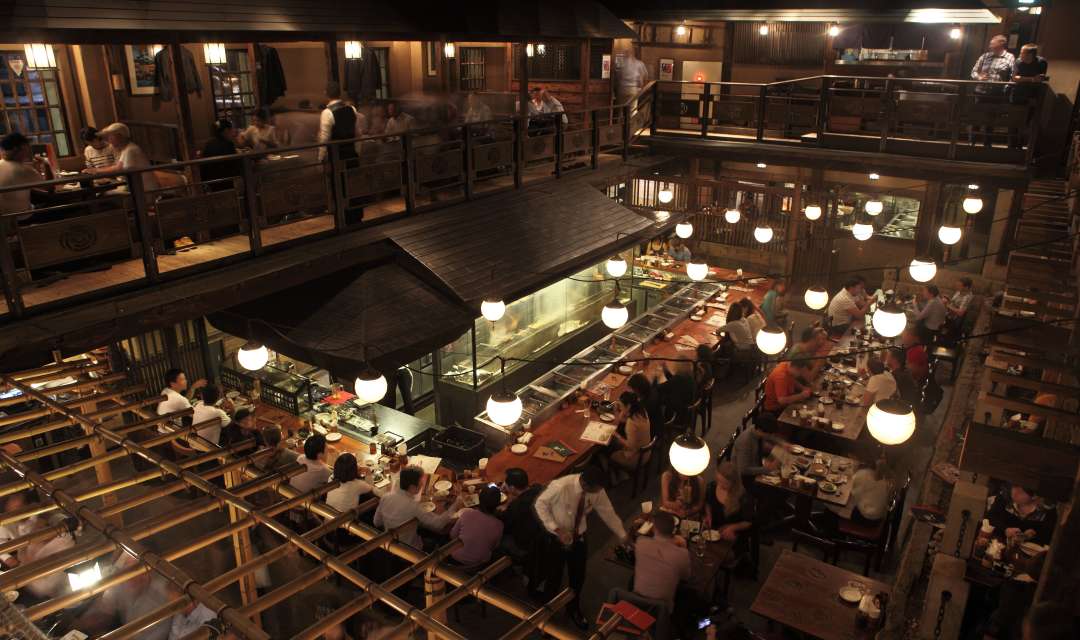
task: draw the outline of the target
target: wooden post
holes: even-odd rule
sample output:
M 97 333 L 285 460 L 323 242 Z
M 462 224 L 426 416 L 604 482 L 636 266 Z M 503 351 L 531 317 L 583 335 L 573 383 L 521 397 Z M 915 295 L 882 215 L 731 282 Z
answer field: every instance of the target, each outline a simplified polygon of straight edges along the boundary
M 964 578 L 966 561 L 940 552 L 935 556 L 927 589 L 922 619 L 919 628 L 919 638 L 927 640 L 936 639 L 954 639 L 958 638 L 970 587 Z
M 878 151 L 885 154 L 887 147 L 887 142 L 890 129 L 890 121 L 893 116 L 894 110 L 894 102 L 892 98 L 893 85 L 891 79 L 886 79 L 885 86 L 881 98 L 880 114 L 881 113 L 879 146 Z
M 191 109 L 188 99 L 188 89 L 184 69 L 182 44 L 175 42 L 168 45 L 170 57 L 173 65 L 172 84 L 176 105 L 181 143 L 180 153 L 182 161 L 191 160 L 191 150 L 194 146 L 194 139 L 192 129 Z
M 232 540 L 236 566 L 240 566 L 251 561 L 253 557 L 250 528 L 244 527 L 233 533 Z M 246 608 L 258 598 L 254 571 L 242 575 L 238 581 L 239 585 L 242 605 Z M 232 471 L 225 474 L 226 489 L 231 489 L 243 482 L 243 471 Z M 240 512 L 234 505 L 229 504 L 228 508 L 229 522 L 233 524 L 247 518 L 247 514 Z M 253 622 L 262 629 L 259 616 L 255 616 Z
M 1023 213 L 1023 203 L 1026 192 L 1026 186 L 1022 186 L 1012 191 L 1012 201 L 1010 205 L 1005 227 L 1000 240 L 998 252 L 996 256 L 996 264 L 1000 266 L 1005 266 L 1008 262 L 1010 249 L 1015 243 L 1016 234 L 1019 221 Z
M 792 196 L 792 204 L 788 219 L 788 227 L 786 231 L 786 252 L 784 272 L 790 276 L 795 273 L 795 264 L 797 256 L 802 203 L 802 184 L 796 181 Z M 806 246 L 809 250 L 809 242 Z M 790 281 L 787 287 L 791 287 Z
M 255 164 L 252 158 L 246 155 L 243 159 L 243 187 L 245 212 L 248 218 L 250 251 L 252 255 L 259 255 L 262 250 L 261 233 L 260 229 L 258 197 L 256 187 L 257 180 L 254 168 Z
M 446 590 L 446 585 L 444 581 L 436 575 L 433 568 L 429 568 L 425 573 L 425 607 L 429 608 L 445 596 Z M 445 611 L 441 611 L 431 614 L 435 619 L 445 624 L 446 622 L 446 615 Z M 427 636 L 429 640 L 439 640 L 439 636 L 432 631 L 428 631 Z
M 766 120 L 767 106 L 767 85 L 762 85 L 759 90 L 757 120 L 756 141 L 763 141 Z
M 526 52 L 528 44 L 527 40 L 522 40 L 519 61 L 519 96 L 518 94 L 519 107 L 518 114 L 523 117 L 528 115 L 529 86 L 528 57 Z M 523 130 L 522 135 L 526 134 Z
M 128 173 L 126 175 L 139 228 L 143 266 L 147 280 L 152 283 L 160 280 L 150 219 L 148 208 L 149 204 L 147 200 L 141 173 Z
M 590 107 L 589 102 L 589 84 L 591 68 L 590 62 L 591 40 L 585 39 L 582 45 L 581 65 L 582 79 L 582 109 L 587 111 Z
M 330 82 L 331 81 L 340 83 L 341 79 L 337 51 L 337 41 L 332 39 L 324 42 L 324 49 L 327 61 Z
M 915 255 L 923 255 L 929 253 L 935 237 L 937 222 L 940 218 L 941 188 L 941 183 L 932 181 L 926 184 L 924 195 L 917 222 L 917 226 L 915 234 Z
M 708 128 L 710 119 L 711 105 L 712 100 L 711 95 L 711 83 L 705 83 L 701 99 L 701 112 L 700 116 L 701 138 L 707 138 Z
M 114 72 L 110 52 L 110 47 L 107 45 L 100 45 L 104 69 L 109 85 L 109 97 L 113 112 L 113 121 L 119 121 L 124 119 L 124 115 L 120 109 L 116 97 L 116 91 L 112 84 L 112 80 Z

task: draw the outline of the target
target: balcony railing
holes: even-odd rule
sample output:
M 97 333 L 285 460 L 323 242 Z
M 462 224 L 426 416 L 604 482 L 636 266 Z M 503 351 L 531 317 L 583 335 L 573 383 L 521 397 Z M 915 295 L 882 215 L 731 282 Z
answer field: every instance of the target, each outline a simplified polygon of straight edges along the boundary
M 20 317 L 79 300 L 142 287 L 258 256 L 264 252 L 358 229 L 575 171 L 599 168 L 604 153 L 626 157 L 634 139 L 649 128 L 652 94 L 645 92 L 630 104 L 575 112 L 541 118 L 512 117 L 351 140 L 157 165 L 150 169 L 107 175 L 76 175 L 30 185 L 0 188 L 0 194 L 29 190 L 35 207 L 0 215 L 0 267 L 4 289 L 0 318 Z
M 1046 85 L 957 80 L 886 78 L 855 76 L 815 76 L 766 84 L 726 82 L 657 82 L 654 86 L 655 117 L 651 129 L 652 136 L 691 136 L 708 139 L 810 146 L 964 160 L 1030 164 L 1038 132 L 1038 117 Z

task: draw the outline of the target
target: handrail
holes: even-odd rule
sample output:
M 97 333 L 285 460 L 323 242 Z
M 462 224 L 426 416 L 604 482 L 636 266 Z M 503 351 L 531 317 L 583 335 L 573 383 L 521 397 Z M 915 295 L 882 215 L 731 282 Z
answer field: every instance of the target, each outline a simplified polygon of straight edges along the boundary
M 1013 82 L 944 78 L 917 78 L 913 77 L 891 78 L 880 76 L 863 76 L 823 74 L 793 79 L 781 80 L 765 83 L 720 81 L 656 80 L 651 82 L 670 84 L 691 84 L 702 85 L 706 84 L 728 86 L 740 86 L 767 87 L 792 83 L 826 79 L 863 80 L 870 80 L 882 82 L 889 80 L 900 82 L 916 82 L 948 84 L 995 85 L 1008 86 L 1018 84 Z

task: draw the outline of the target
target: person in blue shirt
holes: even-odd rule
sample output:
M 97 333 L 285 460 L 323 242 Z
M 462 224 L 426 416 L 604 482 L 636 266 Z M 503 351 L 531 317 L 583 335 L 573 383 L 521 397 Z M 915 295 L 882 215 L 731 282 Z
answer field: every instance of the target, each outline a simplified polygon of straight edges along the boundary
M 761 310 L 769 324 L 780 324 L 787 315 L 783 310 L 783 298 L 786 292 L 786 283 L 781 280 L 775 280 L 770 289 L 765 295 L 759 309 Z
M 681 239 L 676 237 L 672 239 L 669 251 L 670 256 L 677 261 L 682 262 L 687 262 L 691 260 L 692 255 L 689 249 Z

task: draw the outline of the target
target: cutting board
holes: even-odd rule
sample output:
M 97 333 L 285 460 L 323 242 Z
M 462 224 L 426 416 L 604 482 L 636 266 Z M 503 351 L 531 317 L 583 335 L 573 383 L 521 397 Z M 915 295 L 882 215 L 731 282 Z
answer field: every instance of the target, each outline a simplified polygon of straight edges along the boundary
M 548 461 L 559 463 L 565 462 L 567 456 L 564 456 L 547 447 L 539 447 L 533 455 L 533 457 Z

